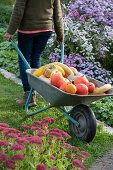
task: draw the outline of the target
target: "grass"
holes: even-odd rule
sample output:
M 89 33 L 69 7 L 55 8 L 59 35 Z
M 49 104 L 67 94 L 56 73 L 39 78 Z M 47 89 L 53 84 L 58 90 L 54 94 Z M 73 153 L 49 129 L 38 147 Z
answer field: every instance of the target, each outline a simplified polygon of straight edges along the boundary
M 33 121 L 38 120 L 42 120 L 42 118 L 47 117 L 51 117 L 56 119 L 56 122 L 49 127 L 52 128 L 58 128 L 63 130 L 69 133 L 72 137 L 68 142 L 69 143 L 77 147 L 79 147 L 83 150 L 86 151 L 91 154 L 91 156 L 88 160 L 84 162 L 84 164 L 88 169 L 94 161 L 98 158 L 103 157 L 109 150 L 113 148 L 113 135 L 111 135 L 103 131 L 102 125 L 97 126 L 97 131 L 95 137 L 91 143 L 87 143 L 77 138 L 70 132 L 69 128 L 68 119 L 59 111 L 55 108 L 51 108 L 45 111 L 44 111 L 32 116 L 28 116 L 25 112 L 25 111 L 24 107 L 19 106 L 14 102 L 19 98 L 21 98 L 23 92 L 22 87 L 15 84 L 12 80 L 6 79 L 0 73 L 0 122 L 5 123 L 9 123 L 10 127 L 15 128 L 22 131 L 21 127 L 19 127 L 23 124 L 30 125 Z M 38 106 L 35 108 L 29 109 L 30 112 L 37 110 L 49 104 L 48 103 L 48 102 L 44 100 L 41 96 L 37 94 L 37 102 Z

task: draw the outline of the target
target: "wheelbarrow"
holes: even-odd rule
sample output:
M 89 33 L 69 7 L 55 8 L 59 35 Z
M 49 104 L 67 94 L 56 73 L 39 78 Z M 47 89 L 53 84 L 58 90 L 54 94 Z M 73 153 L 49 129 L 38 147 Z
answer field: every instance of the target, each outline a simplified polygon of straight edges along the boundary
M 28 77 L 28 81 L 31 88 L 27 101 L 25 105 L 25 112 L 29 115 L 33 115 L 39 113 L 48 109 L 52 107 L 55 107 L 65 115 L 69 120 L 69 127 L 76 137 L 78 137 L 84 141 L 88 142 L 92 141 L 96 133 L 96 126 L 97 128 L 96 119 L 94 113 L 90 107 L 87 105 L 89 104 L 104 97 L 111 96 L 113 96 L 113 88 L 112 88 L 105 93 L 107 94 L 101 95 L 83 95 L 73 94 L 67 93 L 48 83 L 36 76 L 32 74 L 36 69 L 32 69 L 26 60 L 21 52 L 12 39 L 10 39 L 11 42 L 20 56 L 24 62 L 27 68 L 26 72 Z M 49 105 L 38 110 L 33 112 L 29 113 L 28 108 L 29 101 L 30 101 L 33 90 L 35 90 L 46 100 L 50 103 Z M 86 76 L 90 82 L 92 82 L 98 87 L 99 87 L 105 84 L 101 82 Z M 61 62 L 63 63 L 64 50 L 64 46 L 61 42 Z

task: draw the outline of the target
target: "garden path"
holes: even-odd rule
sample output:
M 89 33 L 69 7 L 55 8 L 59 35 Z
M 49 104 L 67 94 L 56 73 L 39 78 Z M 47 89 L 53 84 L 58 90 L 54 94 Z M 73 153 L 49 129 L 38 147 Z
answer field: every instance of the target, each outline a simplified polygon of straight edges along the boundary
M 105 156 L 101 158 L 96 160 L 96 162 L 92 164 L 92 166 L 88 169 L 91 170 L 113 170 L 113 148 L 112 150 L 108 152 Z M 21 80 L 14 75 L 14 74 L 7 71 L 3 69 L 0 69 L 0 71 L 4 76 L 5 78 L 9 78 L 19 85 L 22 86 Z M 105 124 L 103 126 L 103 130 L 109 132 L 107 133 L 113 134 L 113 128 L 110 127 Z M 97 120 L 97 124 L 98 123 L 100 124 L 101 122 Z

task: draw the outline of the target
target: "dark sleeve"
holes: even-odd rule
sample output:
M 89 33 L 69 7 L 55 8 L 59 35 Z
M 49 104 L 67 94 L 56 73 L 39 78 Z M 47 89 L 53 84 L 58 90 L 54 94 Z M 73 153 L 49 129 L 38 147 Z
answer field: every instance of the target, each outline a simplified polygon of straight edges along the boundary
M 23 17 L 24 12 L 25 8 L 25 7 L 27 0 L 16 0 L 16 2 L 11 16 L 9 24 L 7 31 L 9 34 L 13 35 L 19 27 L 20 24 Z
M 64 29 L 63 25 L 62 12 L 61 7 L 60 0 L 54 0 L 54 6 L 53 13 L 54 27 L 56 33 L 58 38 L 60 41 L 63 40 L 64 40 Z

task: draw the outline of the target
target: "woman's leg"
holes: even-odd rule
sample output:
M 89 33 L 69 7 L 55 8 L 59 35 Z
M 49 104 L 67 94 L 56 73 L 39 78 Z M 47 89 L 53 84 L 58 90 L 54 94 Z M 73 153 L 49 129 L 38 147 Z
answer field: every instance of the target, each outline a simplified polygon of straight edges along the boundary
M 33 38 L 31 34 L 28 34 L 18 33 L 18 46 L 20 50 L 29 64 L 30 64 L 31 52 L 32 52 L 33 44 Z M 30 86 L 29 86 L 27 77 L 26 70 L 27 68 L 25 64 L 19 55 L 18 59 L 20 72 L 20 76 L 22 81 L 24 91 L 30 91 Z
M 33 45 L 31 57 L 31 61 L 30 62 L 31 68 L 39 68 L 41 65 L 41 56 L 42 52 L 43 52 L 48 40 L 50 37 L 52 33 L 52 31 L 46 31 L 48 32 L 43 32 L 35 34 L 34 33 Z

